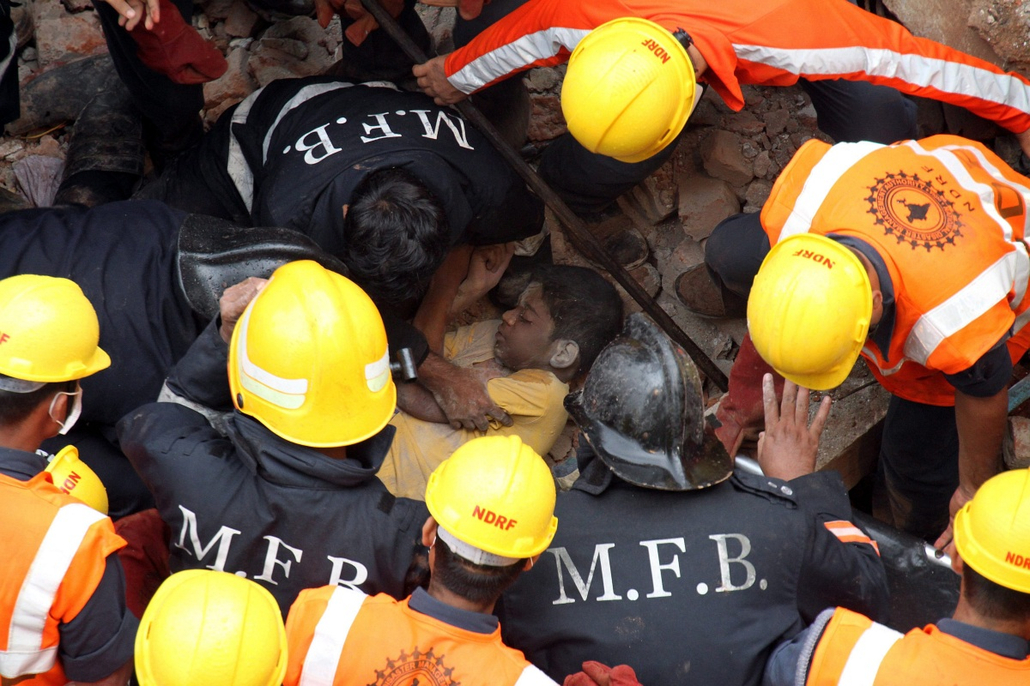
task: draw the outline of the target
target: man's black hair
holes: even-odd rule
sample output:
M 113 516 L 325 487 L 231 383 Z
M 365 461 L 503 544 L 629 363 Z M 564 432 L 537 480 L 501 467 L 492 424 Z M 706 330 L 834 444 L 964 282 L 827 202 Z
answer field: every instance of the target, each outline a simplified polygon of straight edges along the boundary
M 554 322 L 553 340 L 568 339 L 578 343 L 580 353 L 579 372 L 588 371 L 600 351 L 621 331 L 623 303 L 616 289 L 597 272 L 588 268 L 564 265 L 541 265 L 535 269 L 530 284 L 541 284 L 542 289 L 541 296 Z
M 966 598 L 975 611 L 985 617 L 1002 621 L 1024 621 L 1030 617 L 1030 594 L 1008 588 L 986 578 L 971 568 L 968 563 L 963 563 L 963 573 L 964 591 Z
M 59 391 L 73 392 L 76 387 L 77 381 L 47 383 L 38 389 L 27 393 L 22 393 L 0 390 L 0 427 L 13 426 L 21 422 L 42 403 L 47 402 L 50 396 Z
M 439 201 L 417 177 L 401 168 L 390 168 L 370 173 L 355 189 L 344 221 L 347 245 L 343 259 L 355 280 L 377 303 L 396 305 L 422 297 L 431 277 L 444 258 L 449 246 L 449 234 L 445 213 Z
M 477 604 L 495 602 L 507 588 L 511 586 L 525 567 L 528 560 L 524 559 L 510 565 L 500 567 L 473 563 L 455 554 L 438 536 L 434 544 L 435 558 L 432 570 L 432 581 L 470 602 Z

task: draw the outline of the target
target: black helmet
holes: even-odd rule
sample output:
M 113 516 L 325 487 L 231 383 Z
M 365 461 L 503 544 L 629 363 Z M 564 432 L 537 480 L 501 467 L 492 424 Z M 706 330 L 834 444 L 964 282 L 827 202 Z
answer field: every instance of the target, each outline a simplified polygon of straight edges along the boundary
M 638 313 L 629 317 L 622 333 L 601 352 L 592 367 L 583 389 L 566 397 L 565 406 L 601 459 L 620 478 L 642 487 L 680 491 L 704 488 L 728 479 L 733 469 L 732 459 L 711 431 L 705 431 L 703 414 L 704 408 L 699 375 L 688 355 L 643 314 Z

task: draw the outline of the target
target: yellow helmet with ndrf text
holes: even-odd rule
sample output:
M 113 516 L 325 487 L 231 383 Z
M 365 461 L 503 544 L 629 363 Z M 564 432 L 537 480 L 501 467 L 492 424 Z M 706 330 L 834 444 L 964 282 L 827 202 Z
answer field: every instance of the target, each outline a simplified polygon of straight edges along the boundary
M 224 572 L 203 569 L 177 572 L 163 582 L 145 610 L 135 640 L 135 669 L 140 686 L 193 686 L 197 684 L 221 684 L 225 686 L 280 686 L 287 668 L 287 639 L 280 609 L 271 593 L 253 581 Z
M 980 486 L 974 497 L 961 508 L 954 518 L 954 542 L 962 561 L 988 580 L 1015 591 L 1030 594 L 1030 469 L 1017 469 L 996 475 Z
M 625 17 L 612 20 L 594 29 L 578 43 L 570 57 L 561 92 L 562 108 L 570 133 L 588 150 L 626 162 L 639 162 L 656 154 L 675 140 L 684 127 L 695 102 L 696 80 L 695 71 L 685 48 L 670 31 L 651 21 L 635 17 Z
M 363 290 L 348 279 L 310 260 L 287 263 L 276 270 L 265 288 L 249 304 L 234 329 L 229 351 L 229 380 L 235 408 L 261 422 L 269 430 L 292 443 L 313 447 L 337 447 L 361 442 L 382 430 L 394 413 L 397 391 L 391 376 L 385 328 L 376 306 Z
M 544 459 L 516 436 L 488 436 L 474 439 L 461 446 L 430 475 L 426 490 L 426 506 L 439 525 L 438 535 L 458 555 L 475 563 L 502 566 L 542 553 L 552 540 L 557 528 L 557 520 L 553 515 L 556 494 L 552 474 Z
M 754 280 L 747 306 L 748 330 L 757 351 L 778 373 L 802 387 L 815 390 L 827 390 L 838 386 L 848 376 L 860 353 L 869 330 L 872 313 L 872 292 L 868 273 L 859 258 L 846 246 L 825 236 L 805 233 L 779 240 L 766 256 Z
M 0 374 L 27 381 L 47 383 L 77 380 L 91 375 L 110 366 L 110 358 L 99 346 L 99 324 L 95 310 L 78 285 L 69 279 L 38 275 L 24 274 L 0 280 Z
M 51 474 L 53 485 L 63 492 L 73 496 L 103 514 L 109 514 L 109 501 L 106 488 L 96 473 L 80 459 L 77 448 L 71 444 L 61 449 L 44 470 Z

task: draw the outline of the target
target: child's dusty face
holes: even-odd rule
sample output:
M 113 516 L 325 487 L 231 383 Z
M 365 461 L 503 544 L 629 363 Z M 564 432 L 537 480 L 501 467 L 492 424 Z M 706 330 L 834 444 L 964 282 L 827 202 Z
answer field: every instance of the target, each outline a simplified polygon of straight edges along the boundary
M 542 290 L 540 284 L 531 284 L 522 294 L 516 307 L 504 313 L 495 339 L 494 352 L 495 358 L 507 368 L 517 370 L 532 368 L 549 369 L 552 351 L 554 323 L 548 308 L 542 297 Z

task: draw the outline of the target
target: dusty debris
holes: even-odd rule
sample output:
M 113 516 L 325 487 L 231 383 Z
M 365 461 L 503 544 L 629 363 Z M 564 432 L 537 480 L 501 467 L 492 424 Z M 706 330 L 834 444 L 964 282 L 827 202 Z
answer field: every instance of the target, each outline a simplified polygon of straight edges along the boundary
M 801 144 L 813 137 L 825 138 L 816 129 L 815 112 L 805 94 L 798 88 L 743 88 L 747 107 L 744 112 L 731 112 L 712 91 L 703 95 L 672 159 L 643 184 L 619 200 L 618 220 L 644 240 L 644 250 L 629 262 L 634 277 L 726 373 L 745 331 L 744 319 L 704 320 L 689 313 L 675 296 L 675 280 L 684 269 L 703 260 L 704 243 L 716 223 L 742 210 L 757 211 L 768 196 L 773 181 Z M 17 22 L 23 115 L 0 141 L 0 190 L 21 195 L 13 164 L 31 158 L 60 160 L 68 143 L 65 129 L 39 137 L 47 129 L 72 120 L 92 95 L 104 88 L 111 71 L 95 12 L 86 0 L 31 0 L 13 13 Z M 287 17 L 253 9 L 243 0 L 200 0 L 193 24 L 225 54 L 230 67 L 223 77 L 206 85 L 204 119 L 208 126 L 224 111 L 272 79 L 322 73 L 338 59 L 342 36 L 338 20 L 325 31 L 310 17 Z M 883 0 L 916 34 L 936 39 L 998 64 L 1016 68 L 1030 64 L 1030 6 L 1017 0 Z M 861 440 L 883 415 L 885 394 L 874 385 L 851 394 L 835 409 L 821 454 L 847 455 L 872 448 Z M 533 69 L 525 75 L 532 110 L 528 144 L 539 149 L 566 132 L 559 101 L 563 67 Z M 998 129 L 931 101 L 920 101 L 920 135 L 930 135 L 948 128 L 981 139 L 996 137 Z M 418 8 L 437 47 L 445 53 L 452 48 L 453 8 Z M 555 262 L 588 265 L 550 217 Z M 1002 158 L 1014 163 L 1020 153 L 1011 138 L 999 137 L 994 144 Z M 1014 431 L 1016 444 L 1030 456 L 1030 420 L 1023 420 L 1026 426 Z M 497 310 L 483 301 L 465 317 L 489 316 Z M 862 383 L 868 373 L 859 368 L 847 383 Z M 32 198 L 40 203 L 46 198 L 33 192 Z M 629 311 L 639 308 L 627 299 Z

